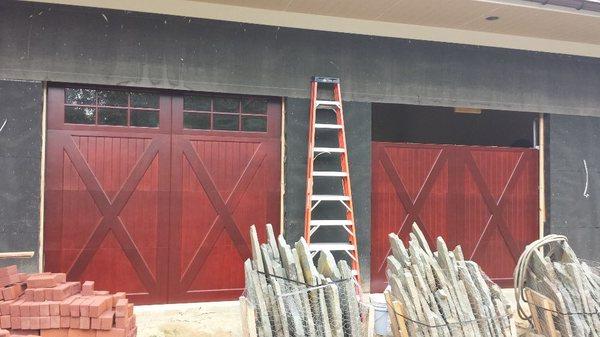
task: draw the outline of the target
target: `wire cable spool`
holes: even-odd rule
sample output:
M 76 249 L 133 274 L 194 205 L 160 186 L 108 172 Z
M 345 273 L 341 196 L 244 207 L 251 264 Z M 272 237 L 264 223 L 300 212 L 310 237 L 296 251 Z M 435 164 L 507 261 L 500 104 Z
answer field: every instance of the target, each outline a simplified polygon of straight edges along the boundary
M 568 242 L 567 236 L 551 234 L 533 242 L 526 247 L 524 252 L 520 257 L 514 272 L 514 285 L 515 297 L 517 304 L 517 311 L 520 318 L 525 319 L 532 325 L 532 316 L 527 314 L 523 309 L 522 302 L 528 302 L 524 294 L 524 286 L 526 273 L 529 267 L 529 262 L 533 253 L 537 250 L 550 247 L 552 243 Z M 552 255 L 553 251 L 551 248 L 547 253 L 546 256 Z

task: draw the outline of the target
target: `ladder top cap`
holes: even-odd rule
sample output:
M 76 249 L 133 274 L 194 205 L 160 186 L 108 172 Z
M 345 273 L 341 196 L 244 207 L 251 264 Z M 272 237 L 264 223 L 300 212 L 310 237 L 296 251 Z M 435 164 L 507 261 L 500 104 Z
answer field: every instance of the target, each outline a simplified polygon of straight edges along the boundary
M 340 79 L 338 78 L 331 77 L 317 76 L 313 76 L 312 79 L 312 81 L 319 83 L 340 83 Z

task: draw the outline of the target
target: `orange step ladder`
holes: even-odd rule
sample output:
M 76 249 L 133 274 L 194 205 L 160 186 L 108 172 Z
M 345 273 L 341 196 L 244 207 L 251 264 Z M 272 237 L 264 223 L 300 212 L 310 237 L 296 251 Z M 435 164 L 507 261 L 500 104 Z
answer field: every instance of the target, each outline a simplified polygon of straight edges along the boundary
M 322 250 L 334 252 L 339 251 L 347 253 L 351 259 L 352 270 L 358 280 L 360 273 L 356 232 L 350 179 L 348 158 L 340 84 L 340 80 L 336 78 L 314 76 L 311 83 L 308 148 L 307 184 L 305 216 L 305 231 L 304 236 L 313 255 Z M 344 193 L 335 195 L 329 194 L 313 194 L 315 184 L 322 183 L 322 179 L 339 179 Z M 316 219 L 312 216 L 318 206 L 323 207 L 341 207 L 345 212 L 345 219 Z M 338 237 L 327 242 L 314 242 L 317 231 L 325 227 L 336 227 L 344 230 Z M 339 156 L 339 171 L 321 170 L 315 169 L 321 156 Z M 317 132 L 329 133 L 333 132 L 337 133 L 337 147 L 317 146 Z M 332 110 L 335 115 L 335 123 L 317 123 L 317 115 L 327 113 L 331 114 Z M 325 85 L 332 88 L 332 99 L 321 99 L 319 94 Z

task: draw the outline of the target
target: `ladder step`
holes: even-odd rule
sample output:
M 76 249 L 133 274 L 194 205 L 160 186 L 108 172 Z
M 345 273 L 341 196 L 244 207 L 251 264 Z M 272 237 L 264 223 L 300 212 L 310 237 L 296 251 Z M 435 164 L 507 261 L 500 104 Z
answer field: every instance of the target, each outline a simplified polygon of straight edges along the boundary
M 313 150 L 313 152 L 318 153 L 341 153 L 345 152 L 345 149 L 343 148 L 322 147 L 321 147 L 314 147 Z
M 311 198 L 312 201 L 350 201 L 350 196 L 340 195 L 312 195 Z
M 309 246 L 309 250 L 312 251 L 318 251 L 322 250 L 331 251 L 353 251 L 356 249 L 355 248 L 352 244 L 348 243 L 310 243 Z
M 347 226 L 352 225 L 352 221 L 343 219 L 345 220 L 311 220 L 310 222 L 311 226 Z
M 315 128 L 320 129 L 342 129 L 342 125 L 336 124 L 332 124 L 316 123 L 315 126 Z
M 318 106 L 335 106 L 339 108 L 341 108 L 341 102 L 337 101 L 321 100 L 316 100 L 315 103 L 315 107 L 318 108 L 320 107 Z
M 349 174 L 345 172 L 333 171 L 314 171 L 313 174 L 313 176 L 327 177 L 347 177 L 348 175 Z

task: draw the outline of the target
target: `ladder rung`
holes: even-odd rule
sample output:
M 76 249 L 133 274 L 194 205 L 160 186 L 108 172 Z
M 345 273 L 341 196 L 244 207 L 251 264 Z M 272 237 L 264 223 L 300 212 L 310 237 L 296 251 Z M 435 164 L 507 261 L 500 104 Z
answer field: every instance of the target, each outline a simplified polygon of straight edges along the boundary
M 315 128 L 320 129 L 342 129 L 342 125 L 336 124 L 330 124 L 320 123 L 316 123 L 315 126 Z
M 345 149 L 343 148 L 322 147 L 314 147 L 313 152 L 318 153 L 341 153 L 345 152 Z
M 343 219 L 345 220 L 311 220 L 310 222 L 311 226 L 347 226 L 352 225 L 352 221 L 351 220 L 347 220 Z
M 341 108 L 341 103 L 337 101 L 321 100 L 316 100 L 315 103 L 315 107 L 318 108 L 320 107 L 318 106 L 337 106 L 335 107 Z
M 341 195 L 312 195 L 311 198 L 312 201 L 349 201 L 350 197 L 349 196 Z
M 345 177 L 349 175 L 345 172 L 333 171 L 314 171 L 313 174 L 313 176 L 327 177 Z
M 329 251 L 354 251 L 355 249 L 353 245 L 348 243 L 310 243 L 309 246 L 309 250 L 312 251 L 326 250 Z

